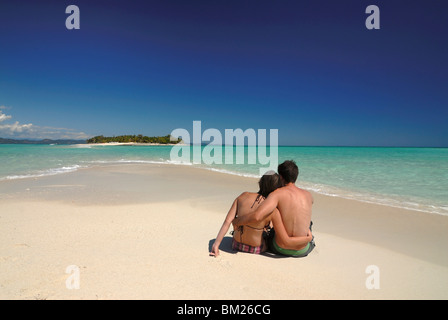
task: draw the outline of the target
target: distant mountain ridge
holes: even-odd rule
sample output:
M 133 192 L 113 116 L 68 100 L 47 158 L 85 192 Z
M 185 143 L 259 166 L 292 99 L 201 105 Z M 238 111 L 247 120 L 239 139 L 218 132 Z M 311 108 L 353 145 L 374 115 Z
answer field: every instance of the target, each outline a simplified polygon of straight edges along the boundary
M 0 144 L 85 144 L 86 140 L 61 139 L 54 140 L 52 139 L 43 139 L 39 140 L 29 139 L 18 139 L 0 138 Z

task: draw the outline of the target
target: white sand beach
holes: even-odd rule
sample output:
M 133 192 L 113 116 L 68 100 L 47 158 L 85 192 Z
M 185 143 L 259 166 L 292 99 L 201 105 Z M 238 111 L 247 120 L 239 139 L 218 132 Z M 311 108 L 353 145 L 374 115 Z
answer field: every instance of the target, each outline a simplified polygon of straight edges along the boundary
M 185 166 L 146 164 L 121 164 L 95 167 L 58 175 L 0 182 L 0 299 L 448 299 L 448 257 L 445 246 L 448 241 L 448 217 L 314 194 L 313 232 L 317 246 L 308 257 L 299 259 L 237 253 L 231 250 L 230 234 L 224 239 L 219 258 L 209 257 L 210 247 L 234 198 L 244 191 L 257 191 L 257 180 Z M 79 269 L 79 289 L 68 289 L 66 283 L 71 274 L 65 272 L 70 265 Z M 365 273 L 369 266 L 376 266 L 379 289 L 367 289 L 370 274 Z

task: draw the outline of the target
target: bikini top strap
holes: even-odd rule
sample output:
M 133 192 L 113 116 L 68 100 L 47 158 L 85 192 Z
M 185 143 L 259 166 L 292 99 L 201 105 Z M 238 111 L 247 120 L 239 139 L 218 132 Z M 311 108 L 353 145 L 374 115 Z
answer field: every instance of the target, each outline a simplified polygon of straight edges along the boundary
M 264 197 L 260 194 L 258 194 L 251 207 L 251 210 L 257 201 L 258 203 L 259 205 L 263 199 L 264 201 Z

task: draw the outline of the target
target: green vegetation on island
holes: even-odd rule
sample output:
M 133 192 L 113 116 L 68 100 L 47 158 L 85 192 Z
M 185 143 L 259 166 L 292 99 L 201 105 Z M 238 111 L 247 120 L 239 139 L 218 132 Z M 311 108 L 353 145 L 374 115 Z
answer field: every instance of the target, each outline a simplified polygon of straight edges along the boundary
M 105 137 L 102 135 L 91 138 L 87 140 L 87 143 L 95 144 L 96 143 L 144 143 L 165 144 L 176 144 L 181 142 L 183 140 L 174 138 L 171 141 L 171 135 L 164 136 L 160 137 L 151 137 L 145 136 L 141 135 L 126 135 L 109 137 Z

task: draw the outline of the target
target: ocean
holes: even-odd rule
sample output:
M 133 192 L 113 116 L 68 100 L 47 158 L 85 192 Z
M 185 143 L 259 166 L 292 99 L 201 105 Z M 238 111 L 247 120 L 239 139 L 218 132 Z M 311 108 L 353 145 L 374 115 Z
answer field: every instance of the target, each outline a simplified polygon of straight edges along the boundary
M 300 172 L 297 185 L 309 190 L 328 195 L 439 214 L 448 215 L 448 148 L 393 148 L 371 147 L 311 147 L 279 146 L 278 151 L 278 163 L 292 159 L 298 164 Z M 0 183 L 5 180 L 29 178 L 68 173 L 84 168 L 110 164 L 156 163 L 162 164 L 188 165 L 208 170 L 219 171 L 224 173 L 252 177 L 259 177 L 260 163 L 249 164 L 246 156 L 244 163 L 220 164 L 211 164 L 174 161 L 170 158 L 171 146 L 147 146 L 141 145 L 129 146 L 71 145 L 52 145 L 2 144 L 0 148 Z M 236 158 L 237 148 L 243 148 L 246 155 L 248 151 L 247 147 L 233 147 Z

